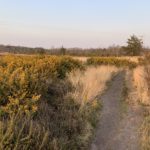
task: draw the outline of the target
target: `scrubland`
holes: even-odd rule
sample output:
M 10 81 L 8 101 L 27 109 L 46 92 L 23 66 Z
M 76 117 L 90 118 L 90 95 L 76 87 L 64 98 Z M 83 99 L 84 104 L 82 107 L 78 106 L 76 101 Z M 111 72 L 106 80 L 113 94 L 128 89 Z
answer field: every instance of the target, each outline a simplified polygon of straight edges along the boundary
M 9 56 L 1 56 L 0 61 L 0 84 L 1 82 L 0 91 L 0 105 L 1 103 L 0 112 L 0 149 L 73 149 L 86 149 L 95 127 L 98 119 L 98 113 L 101 107 L 100 102 L 97 96 L 103 92 L 106 88 L 106 83 L 111 80 L 112 76 L 116 74 L 119 70 L 116 66 L 109 66 L 89 67 L 85 64 L 77 60 L 75 60 L 69 57 L 43 56 Z
M 120 69 L 114 66 L 100 66 L 98 67 L 88 67 L 85 72 L 77 71 L 73 72 L 69 75 L 69 79 L 74 87 L 75 87 L 75 91 L 73 93 L 73 97 L 82 105 L 95 99 L 98 94 L 102 94 L 102 93 L 106 88 L 106 83 L 111 80 L 112 76 L 116 74 L 119 70 Z
M 121 58 L 109 57 L 105 58 L 99 57 L 77 59 L 67 56 L 46 56 L 42 55 L 32 56 L 23 56 L 7 55 L 0 57 L 0 135 L 0 149 L 13 149 L 17 150 L 24 149 L 59 150 L 66 150 L 71 149 L 75 150 L 82 149 L 87 149 L 91 140 L 99 118 L 101 107 L 100 97 L 107 88 L 108 84 L 117 73 L 123 70 L 126 70 L 126 82 L 130 91 L 129 95 L 133 101 L 129 102 L 139 103 L 144 107 L 145 113 L 145 117 L 143 125 L 141 128 L 141 139 L 144 150 L 150 148 L 150 137 L 149 133 L 150 129 L 149 112 L 148 110 L 150 102 L 149 97 L 149 76 L 149 67 L 148 62 L 139 65 L 138 58 Z

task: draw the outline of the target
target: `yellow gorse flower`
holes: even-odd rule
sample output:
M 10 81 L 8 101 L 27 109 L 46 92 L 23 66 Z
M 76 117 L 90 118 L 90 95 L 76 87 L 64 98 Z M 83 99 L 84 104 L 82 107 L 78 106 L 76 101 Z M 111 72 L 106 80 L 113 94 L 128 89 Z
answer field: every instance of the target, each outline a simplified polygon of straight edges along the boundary
M 70 69 L 74 68 L 75 66 L 79 66 L 79 62 L 72 59 L 68 57 L 48 56 L 23 56 L 9 55 L 7 56 L 1 56 L 0 59 L 0 107 L 4 112 L 11 113 L 19 111 L 23 111 L 26 113 L 32 112 L 36 112 L 38 107 L 37 108 L 37 104 L 40 99 L 41 95 L 44 95 L 47 91 L 48 87 L 52 80 L 58 77 L 63 77 L 65 72 L 66 72 Z M 65 67 L 67 66 L 68 68 Z

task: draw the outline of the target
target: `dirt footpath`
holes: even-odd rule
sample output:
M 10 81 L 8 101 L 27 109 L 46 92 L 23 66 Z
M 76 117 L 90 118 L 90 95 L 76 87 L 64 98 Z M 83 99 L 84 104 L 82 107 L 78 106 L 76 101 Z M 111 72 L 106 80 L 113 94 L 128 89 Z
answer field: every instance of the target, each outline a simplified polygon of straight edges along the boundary
M 95 138 L 91 145 L 91 150 L 140 150 L 139 133 L 139 128 L 141 124 L 141 112 L 139 107 L 135 106 L 127 106 L 126 114 L 122 113 L 122 93 L 124 86 L 124 76 L 125 76 L 124 72 L 120 72 L 113 80 L 112 83 L 108 89 L 105 93 L 101 98 L 102 103 L 103 107 L 101 112 L 100 119 L 96 132 Z

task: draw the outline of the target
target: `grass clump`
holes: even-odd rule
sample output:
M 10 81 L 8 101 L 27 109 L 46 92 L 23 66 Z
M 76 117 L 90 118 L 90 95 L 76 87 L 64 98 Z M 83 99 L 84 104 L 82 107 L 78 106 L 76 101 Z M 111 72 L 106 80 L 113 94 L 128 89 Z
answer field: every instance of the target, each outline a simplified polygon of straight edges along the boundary
M 143 108 L 144 112 L 144 120 L 141 129 L 141 145 L 143 150 L 149 150 L 150 148 L 150 110 L 149 112 L 150 108 L 150 64 L 149 66 L 150 62 L 149 60 L 150 56 L 148 55 L 144 56 L 146 57 L 141 58 L 140 63 L 142 66 L 137 68 L 135 74 L 135 81 L 136 81 L 137 89 L 139 89 L 138 93 L 139 93 Z
M 141 128 L 141 145 L 143 150 L 149 150 L 150 148 L 150 115 L 148 112 L 145 116 L 144 121 Z

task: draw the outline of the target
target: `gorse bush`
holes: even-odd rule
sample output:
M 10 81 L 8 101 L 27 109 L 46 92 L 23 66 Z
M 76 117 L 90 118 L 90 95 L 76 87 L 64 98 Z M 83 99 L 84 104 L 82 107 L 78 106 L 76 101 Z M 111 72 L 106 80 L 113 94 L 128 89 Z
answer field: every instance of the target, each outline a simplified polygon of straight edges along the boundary
M 88 59 L 87 62 L 88 65 L 97 65 L 95 66 L 100 65 L 113 65 L 119 67 L 128 67 L 133 68 L 137 66 L 137 63 L 136 63 L 132 61 L 130 61 L 126 59 L 121 59 L 114 57 L 92 57 Z
M 41 96 L 45 94 L 46 93 L 49 86 L 53 81 L 59 78 L 65 78 L 66 74 L 72 70 L 76 68 L 82 68 L 82 64 L 78 61 L 72 59 L 68 57 L 43 56 L 6 56 L 0 58 L 0 111 L 1 113 L 5 112 L 9 113 L 13 113 L 17 111 L 23 111 L 27 113 L 30 111 L 31 112 L 35 112 L 37 109 L 37 105 L 36 105 Z
M 6 56 L 0 58 L 0 62 L 1 66 L 0 69 L 0 106 L 1 110 L 0 123 L 0 149 L 13 149 L 18 150 L 23 149 L 28 150 L 41 149 L 50 150 L 65 149 L 63 150 L 72 149 L 85 149 L 86 146 L 92 131 L 95 120 L 92 116 L 96 117 L 99 106 L 96 101 L 88 103 L 82 110 L 80 104 L 68 94 L 73 88 L 70 82 L 67 80 L 66 75 L 71 71 L 75 69 L 84 69 L 83 65 L 78 61 L 74 60 L 69 57 L 41 56 Z
M 41 104 L 36 115 L 31 117 L 30 116 L 20 115 L 13 116 L 0 122 L 0 149 L 10 150 L 8 149 L 18 150 L 22 149 L 27 150 L 33 150 L 37 149 L 46 150 L 65 150 L 72 149 L 74 150 L 87 149 L 87 145 L 91 136 L 92 131 L 96 121 L 98 113 L 98 106 L 95 106 L 94 103 L 90 103 L 84 107 L 81 111 L 80 105 L 75 103 L 72 99 L 68 99 L 63 100 L 55 101 L 55 105 L 51 106 L 45 103 Z
M 85 66 L 81 65 L 80 61 L 72 59 L 71 57 L 62 57 L 57 67 L 56 72 L 57 70 L 57 74 L 58 76 L 57 77 L 62 79 L 65 78 L 66 74 L 69 72 L 70 72 L 76 68 L 81 69 L 81 70 L 85 68 L 83 67 Z

